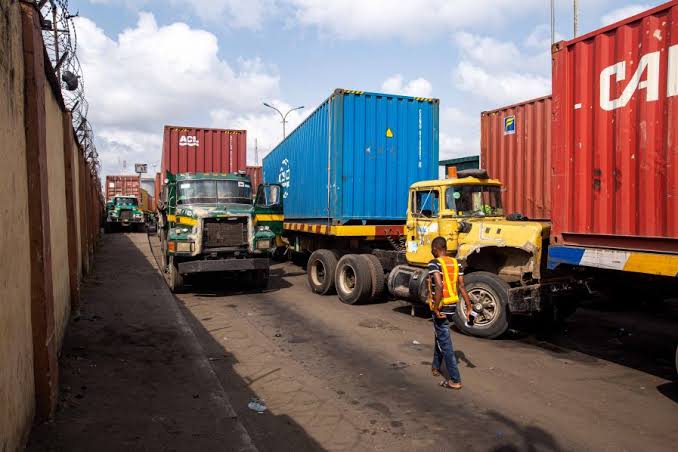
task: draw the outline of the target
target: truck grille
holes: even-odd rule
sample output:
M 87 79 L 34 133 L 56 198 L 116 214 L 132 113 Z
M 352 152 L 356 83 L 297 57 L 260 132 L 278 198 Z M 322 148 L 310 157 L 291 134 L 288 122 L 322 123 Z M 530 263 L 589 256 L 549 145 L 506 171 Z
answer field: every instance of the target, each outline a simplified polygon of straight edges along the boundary
M 248 223 L 246 217 L 241 218 L 239 217 L 234 219 L 224 218 L 210 218 L 204 219 L 203 246 L 206 248 L 248 246 Z
M 120 212 L 119 219 L 123 221 L 132 220 L 133 216 L 132 210 L 120 210 Z

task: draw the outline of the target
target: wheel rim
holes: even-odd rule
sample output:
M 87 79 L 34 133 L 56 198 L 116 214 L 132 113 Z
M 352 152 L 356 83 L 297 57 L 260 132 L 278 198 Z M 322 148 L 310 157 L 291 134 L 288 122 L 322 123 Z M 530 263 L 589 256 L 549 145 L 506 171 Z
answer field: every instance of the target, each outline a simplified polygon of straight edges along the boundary
M 322 286 L 325 281 L 327 276 L 325 267 L 323 263 L 319 260 L 315 260 L 311 266 L 310 272 L 312 281 L 315 286 Z
M 499 303 L 495 295 L 491 292 L 485 289 L 478 287 L 467 291 L 471 299 L 473 312 L 474 311 L 477 315 L 474 322 L 474 327 L 486 327 L 491 325 L 498 318 L 499 312 Z M 465 316 L 467 313 L 465 303 L 462 303 L 462 310 Z
M 349 294 L 353 293 L 355 289 L 356 283 L 356 275 L 355 271 L 352 267 L 347 265 L 348 266 L 344 266 L 340 273 L 339 278 L 338 284 L 342 292 Z

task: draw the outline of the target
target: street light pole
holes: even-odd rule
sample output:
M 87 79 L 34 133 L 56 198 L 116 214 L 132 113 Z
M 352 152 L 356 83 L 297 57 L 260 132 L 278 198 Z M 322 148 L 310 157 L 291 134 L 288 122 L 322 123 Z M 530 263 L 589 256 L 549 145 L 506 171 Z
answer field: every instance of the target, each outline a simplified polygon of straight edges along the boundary
M 293 108 L 288 111 L 284 114 L 277 108 L 265 102 L 264 101 L 263 105 L 274 110 L 281 116 L 283 128 L 283 140 L 286 136 L 286 130 L 285 125 L 287 121 L 286 119 L 289 114 L 293 111 L 301 109 L 305 108 L 303 107 L 305 106 L 301 106 Z

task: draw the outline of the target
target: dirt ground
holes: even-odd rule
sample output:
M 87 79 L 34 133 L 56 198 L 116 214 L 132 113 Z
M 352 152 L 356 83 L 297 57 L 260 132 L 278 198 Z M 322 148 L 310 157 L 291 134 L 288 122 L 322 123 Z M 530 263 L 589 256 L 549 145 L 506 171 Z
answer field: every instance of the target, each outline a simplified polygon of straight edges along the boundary
M 651 310 L 603 307 L 592 303 L 578 312 L 563 331 L 534 333 L 533 321 L 516 322 L 517 329 L 498 341 L 481 340 L 452 333 L 464 384 L 462 391 L 443 390 L 430 373 L 433 342 L 432 325 L 423 313 L 411 317 L 409 305 L 400 301 L 379 301 L 363 306 L 345 306 L 335 296 L 323 297 L 310 293 L 303 270 L 289 263 L 275 265 L 269 290 L 262 293 L 243 292 L 239 280 L 212 277 L 164 304 L 177 306 L 198 342 L 233 414 L 225 418 L 238 420 L 257 449 L 264 451 L 293 450 L 559 451 L 564 450 L 675 450 L 678 437 L 678 383 L 674 379 L 672 347 L 678 342 L 678 310 L 674 304 Z M 56 421 L 33 445 L 59 445 L 51 450 L 67 450 L 68 440 L 107 440 L 111 433 L 95 433 L 101 422 L 119 429 L 122 421 L 94 409 L 74 411 L 70 395 L 65 398 Z M 126 398 L 139 396 L 126 390 L 126 384 L 87 385 L 86 397 L 114 411 Z M 185 442 L 153 444 L 141 432 L 129 435 L 129 450 L 233 450 L 227 442 L 187 448 Z M 179 431 L 189 433 L 203 424 L 210 397 L 181 399 L 156 411 L 182 410 L 185 403 L 194 403 L 206 411 L 192 419 L 180 418 Z M 185 378 L 170 382 L 179 393 L 194 385 L 186 371 L 202 361 L 173 354 L 167 372 L 183 371 Z M 129 252 L 148 256 L 148 242 L 143 234 L 108 235 L 106 246 L 125 244 Z M 62 360 L 64 384 L 70 386 L 69 395 L 87 379 L 74 369 L 73 345 Z M 141 361 L 138 368 L 144 384 L 132 386 L 160 393 L 154 400 L 168 396 L 163 377 L 158 382 Z M 73 324 L 66 343 L 87 344 L 89 332 Z M 253 397 L 264 399 L 268 410 L 261 415 L 247 408 Z M 115 298 L 101 324 L 114 320 L 117 304 L 138 301 Z M 95 353 L 96 365 L 110 370 L 116 357 Z M 140 402 L 139 412 L 131 416 L 148 426 L 149 407 Z M 68 423 L 89 427 L 69 430 L 71 436 L 56 433 Z M 138 273 L 138 284 L 151 285 L 151 273 Z M 145 333 L 147 342 L 154 342 L 153 331 L 132 333 L 132 338 Z M 103 381 L 117 378 L 115 372 L 96 374 Z M 199 378 L 208 387 L 214 387 L 208 378 Z
M 453 334 L 465 387 L 461 392 L 444 391 L 430 374 L 433 340 L 432 327 L 424 313 L 412 318 L 408 303 L 394 301 L 358 306 L 343 305 L 335 296 L 323 297 L 310 293 L 303 270 L 288 263 L 275 266 L 270 290 L 264 293 L 242 293 L 237 280 L 201 281 L 190 293 L 177 297 L 205 349 L 216 358 L 213 363 L 248 431 L 261 450 L 279 450 L 280 444 L 295 444 L 294 449 L 364 450 L 671 450 L 678 438 L 678 383 L 673 382 L 673 347 L 678 341 L 678 305 L 660 318 L 636 312 L 605 312 L 593 307 L 579 311 L 565 332 L 544 336 L 533 333 L 529 321 L 502 340 L 489 341 Z M 250 391 L 265 399 L 273 416 L 260 416 L 247 411 L 245 395 Z M 287 429 L 274 419 L 281 414 L 295 420 L 295 428 Z M 229 379 L 247 383 L 241 388 L 228 384 Z M 305 431 L 300 437 L 294 435 L 299 426 Z

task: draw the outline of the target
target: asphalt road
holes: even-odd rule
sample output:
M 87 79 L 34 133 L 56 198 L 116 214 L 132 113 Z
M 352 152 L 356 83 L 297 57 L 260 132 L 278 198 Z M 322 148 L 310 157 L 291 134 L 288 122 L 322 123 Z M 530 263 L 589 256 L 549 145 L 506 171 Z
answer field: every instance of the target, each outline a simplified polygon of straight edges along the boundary
M 241 281 L 212 278 L 193 287 L 190 293 L 177 296 L 177 301 L 206 352 L 241 421 L 260 450 L 479 450 L 483 451 L 636 450 L 674 450 L 678 441 L 678 383 L 674 379 L 672 352 L 678 340 L 678 310 L 676 306 L 615 308 L 592 305 L 578 312 L 564 331 L 534 333 L 532 322 L 519 322 L 519 330 L 500 340 L 482 340 L 452 333 L 464 384 L 462 391 L 444 390 L 430 374 L 433 340 L 432 326 L 424 315 L 411 316 L 408 303 L 400 301 L 379 301 L 363 306 L 345 306 L 334 296 L 322 297 L 309 292 L 304 271 L 289 263 L 275 265 L 269 290 L 262 293 L 243 292 Z M 246 408 L 253 396 L 265 400 L 268 410 L 262 415 Z

